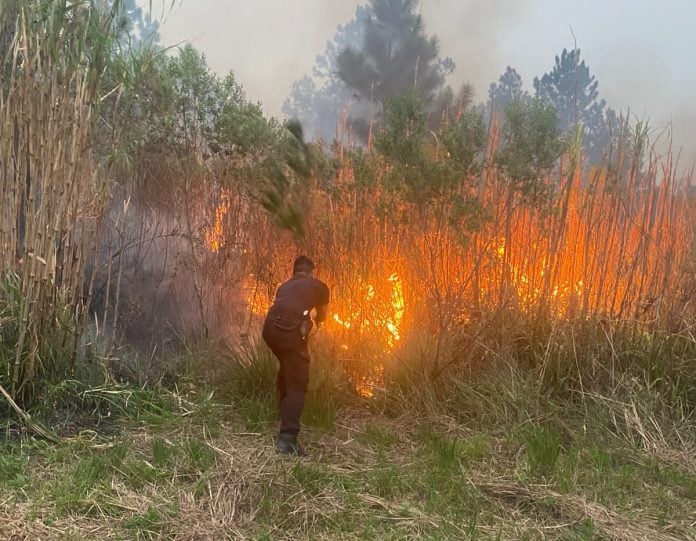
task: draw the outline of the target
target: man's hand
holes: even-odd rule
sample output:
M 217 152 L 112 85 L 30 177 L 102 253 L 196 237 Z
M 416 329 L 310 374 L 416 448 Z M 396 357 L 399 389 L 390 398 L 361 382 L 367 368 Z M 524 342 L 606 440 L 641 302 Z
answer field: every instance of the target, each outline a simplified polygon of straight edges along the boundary
M 314 319 L 317 324 L 318 324 L 322 322 L 326 319 L 328 310 L 328 305 L 324 305 L 316 308 L 316 314 Z

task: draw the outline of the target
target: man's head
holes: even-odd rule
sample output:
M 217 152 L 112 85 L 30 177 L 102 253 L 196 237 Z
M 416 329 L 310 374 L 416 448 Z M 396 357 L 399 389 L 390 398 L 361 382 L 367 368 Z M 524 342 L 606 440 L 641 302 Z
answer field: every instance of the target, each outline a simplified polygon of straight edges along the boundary
M 302 255 L 297 258 L 294 263 L 293 268 L 293 274 L 301 273 L 311 275 L 315 268 L 313 261 L 305 255 Z

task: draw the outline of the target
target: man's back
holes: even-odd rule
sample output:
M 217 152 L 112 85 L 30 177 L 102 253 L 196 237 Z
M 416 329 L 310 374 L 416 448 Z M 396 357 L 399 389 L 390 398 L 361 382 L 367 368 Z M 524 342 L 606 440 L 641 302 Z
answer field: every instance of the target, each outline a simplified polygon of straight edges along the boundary
M 275 300 L 267 316 L 266 323 L 271 322 L 281 329 L 291 330 L 297 328 L 302 321 L 304 312 L 327 305 L 329 301 L 329 289 L 324 283 L 312 277 L 301 274 L 297 274 L 281 285 L 277 291 Z

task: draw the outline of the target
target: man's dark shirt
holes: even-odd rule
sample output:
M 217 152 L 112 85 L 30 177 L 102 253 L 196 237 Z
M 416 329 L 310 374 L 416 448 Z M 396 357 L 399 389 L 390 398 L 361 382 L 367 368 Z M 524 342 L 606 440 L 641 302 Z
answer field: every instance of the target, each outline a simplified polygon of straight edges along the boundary
M 314 278 L 300 274 L 297 274 L 281 285 L 276 294 L 276 298 L 266 318 L 266 324 L 272 323 L 283 329 L 289 330 L 298 328 L 303 318 L 303 312 L 329 304 L 329 288 L 322 282 Z
M 281 285 L 276 294 L 276 298 L 265 320 L 262 336 L 279 362 L 277 383 L 280 411 L 280 422 L 279 433 L 288 435 L 296 439 L 300 429 L 300 420 L 303 409 L 309 378 L 309 370 L 310 356 L 307 342 L 309 327 L 301 329 L 304 317 L 304 312 L 327 305 L 329 301 L 329 289 L 324 283 L 307 275 L 299 273 Z

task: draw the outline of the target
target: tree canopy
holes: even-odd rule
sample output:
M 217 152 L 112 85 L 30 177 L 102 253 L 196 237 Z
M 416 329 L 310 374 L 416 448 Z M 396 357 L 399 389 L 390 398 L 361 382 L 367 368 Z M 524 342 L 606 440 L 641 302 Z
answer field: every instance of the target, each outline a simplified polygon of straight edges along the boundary
M 428 112 L 436 115 L 460 97 L 446 87 L 447 76 L 454 70 L 454 61 L 441 57 L 437 38 L 427 34 L 416 0 L 371 0 L 369 4 L 357 8 L 354 20 L 340 27 L 333 40 L 327 44 L 326 52 L 317 58 L 312 77 L 307 76 L 297 81 L 284 109 L 286 113 L 311 122 L 318 127 L 317 132 L 327 140 L 336 133 L 337 111 L 347 111 L 354 134 L 363 140 L 367 138 L 371 122 L 379 123 L 387 101 L 415 90 Z
M 575 126 L 582 126 L 582 141 L 589 163 L 597 163 L 602 159 L 602 155 L 609 142 L 609 121 L 615 116 L 610 112 L 605 100 L 599 98 L 598 82 L 581 56 L 580 49 L 569 50 L 564 49 L 560 56 L 555 56 L 555 64 L 552 70 L 533 80 L 537 97 L 553 105 L 558 114 L 559 126 L 562 131 L 572 130 Z

